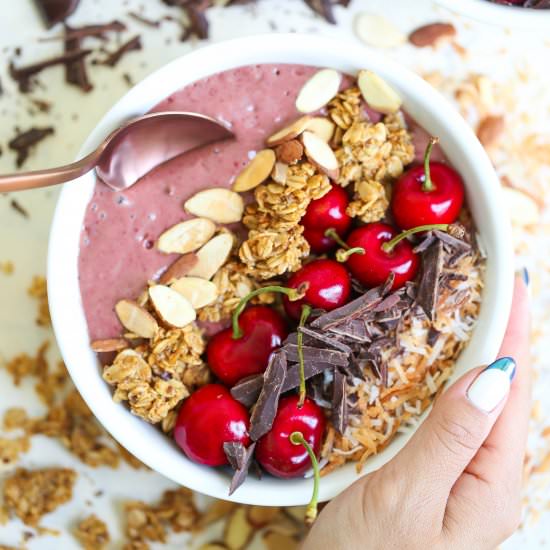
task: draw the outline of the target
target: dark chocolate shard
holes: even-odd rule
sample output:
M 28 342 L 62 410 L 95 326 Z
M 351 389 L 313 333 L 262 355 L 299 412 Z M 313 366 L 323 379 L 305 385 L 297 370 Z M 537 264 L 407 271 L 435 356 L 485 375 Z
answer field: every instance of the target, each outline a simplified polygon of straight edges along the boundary
M 258 374 L 246 378 L 240 381 L 234 386 L 230 390 L 232 396 L 247 408 L 251 408 L 257 401 L 263 386 L 263 374 Z
M 26 208 L 25 208 L 15 199 L 11 199 L 10 204 L 11 208 L 19 214 L 25 218 L 29 218 L 30 217 L 29 213 Z
M 321 373 L 329 369 L 334 367 L 334 365 L 329 363 L 315 362 L 308 362 L 304 361 L 304 374 L 306 381 Z M 299 365 L 297 364 L 288 368 L 282 392 L 283 393 L 299 387 L 300 382 Z
M 285 381 L 287 366 L 287 360 L 285 352 L 281 349 L 272 354 L 267 368 L 263 375 L 263 385 L 257 402 L 253 410 L 250 421 L 250 427 L 249 434 L 252 440 L 256 441 L 271 429 L 277 410 L 280 395 Z
M 117 20 L 112 21 L 107 23 L 87 25 L 79 27 L 73 27 L 65 26 L 65 32 L 63 38 L 64 40 L 81 39 L 88 37 L 95 37 L 106 41 L 106 34 L 109 32 L 115 32 L 119 33 L 125 31 L 127 28 L 125 24 Z
M 203 9 L 202 9 L 192 4 L 186 5 L 186 10 L 190 23 L 188 30 L 190 35 L 194 35 L 201 39 L 207 39 L 209 35 L 209 24 Z
M 439 280 L 443 267 L 443 242 L 439 240 L 422 253 L 422 270 L 417 297 L 417 302 L 427 316 L 432 322 L 435 318 L 437 301 L 439 294 Z
M 435 329 L 434 327 L 430 327 L 428 332 L 427 339 L 427 344 L 431 347 L 433 347 L 437 341 L 440 335 L 441 334 L 439 330 Z
M 63 21 L 75 11 L 79 4 L 79 0 L 35 0 L 35 3 L 39 10 L 43 20 L 47 28 L 50 28 L 56 24 Z
M 436 230 L 433 233 L 436 238 L 441 241 L 445 244 L 454 249 L 466 251 L 470 250 L 471 246 L 465 241 L 452 236 L 449 233 Z
M 348 423 L 348 414 L 346 394 L 346 376 L 337 369 L 335 369 L 334 374 L 332 398 L 332 422 L 336 430 L 343 435 Z
M 130 11 L 132 12 L 128 12 L 128 16 L 140 23 L 148 27 L 153 28 L 159 28 L 161 24 L 164 19 L 153 20 L 148 18 L 137 12 Z
M 307 389 L 309 397 L 319 406 L 326 409 L 332 409 L 330 398 L 326 393 L 326 389 L 324 381 L 324 377 L 323 373 L 313 377 L 310 381 Z
M 18 168 L 22 166 L 26 159 L 27 159 L 31 149 L 48 136 L 54 133 L 54 127 L 37 128 L 35 127 L 24 132 L 20 133 L 10 140 L 8 144 L 9 148 L 16 152 L 17 156 L 16 160 L 16 164 Z
M 347 366 L 349 354 L 333 349 L 325 349 L 306 346 L 302 346 L 302 353 L 304 361 L 313 362 L 329 363 L 335 366 Z M 287 359 L 290 361 L 299 361 L 298 349 L 298 345 L 290 343 L 287 343 L 283 348 L 287 355 Z
M 350 347 L 336 338 L 330 336 L 305 326 L 298 328 L 298 331 L 303 333 L 305 337 L 306 336 L 310 337 L 310 340 L 317 340 L 322 343 L 330 347 L 349 354 L 352 351 Z
M 84 58 L 83 57 L 67 62 L 65 65 L 65 78 L 67 83 L 77 86 L 85 93 L 90 92 L 93 88 L 88 76 Z M 70 53 L 81 50 L 81 38 L 76 37 L 66 39 L 64 43 L 65 53 Z M 70 29 L 66 26 L 66 33 Z
M 330 332 L 342 337 L 361 343 L 367 343 L 371 341 L 371 336 L 364 320 L 360 319 L 355 319 L 330 328 Z
M 436 238 L 433 234 L 433 232 L 429 231 L 431 232 L 428 232 L 424 239 L 413 249 L 413 252 L 418 254 L 423 252 L 424 251 L 428 248 L 429 248 Z
M 111 53 L 104 59 L 98 62 L 98 64 L 106 65 L 112 67 L 116 66 L 125 54 L 132 51 L 141 50 L 142 48 L 141 39 L 139 35 L 137 35 L 121 45 L 118 49 Z
M 310 8 L 312 10 L 319 15 L 326 21 L 331 24 L 336 24 L 336 20 L 333 11 L 333 0 L 304 0 L 305 2 Z
M 231 466 L 235 471 L 230 485 L 229 492 L 230 496 L 243 484 L 247 476 L 253 460 L 256 442 L 253 442 L 247 449 L 241 442 L 225 442 L 223 445 L 224 451 Z

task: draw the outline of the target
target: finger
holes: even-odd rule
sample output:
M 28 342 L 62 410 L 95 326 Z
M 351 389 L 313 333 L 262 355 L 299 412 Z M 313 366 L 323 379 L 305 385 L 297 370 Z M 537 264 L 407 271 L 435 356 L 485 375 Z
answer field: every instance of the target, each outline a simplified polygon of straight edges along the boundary
M 440 512 L 441 519 L 452 487 L 476 454 L 487 437 L 503 408 L 509 393 L 511 380 L 516 369 L 512 358 L 502 358 L 487 367 L 475 369 L 467 373 L 448 389 L 436 402 L 432 411 L 406 447 L 395 457 L 395 466 L 397 470 L 414 472 L 414 476 L 407 476 L 407 494 L 425 494 L 429 490 L 430 500 L 439 502 L 442 506 L 433 507 Z

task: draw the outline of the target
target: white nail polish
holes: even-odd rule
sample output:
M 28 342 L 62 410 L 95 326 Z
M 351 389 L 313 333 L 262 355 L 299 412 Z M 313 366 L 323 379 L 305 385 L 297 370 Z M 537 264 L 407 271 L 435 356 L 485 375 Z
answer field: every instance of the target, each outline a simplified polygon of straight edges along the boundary
M 497 360 L 480 373 L 467 390 L 467 397 L 474 406 L 487 413 L 493 411 L 507 396 L 509 392 L 511 382 L 515 376 L 516 366 L 515 362 L 512 358 L 506 357 Z

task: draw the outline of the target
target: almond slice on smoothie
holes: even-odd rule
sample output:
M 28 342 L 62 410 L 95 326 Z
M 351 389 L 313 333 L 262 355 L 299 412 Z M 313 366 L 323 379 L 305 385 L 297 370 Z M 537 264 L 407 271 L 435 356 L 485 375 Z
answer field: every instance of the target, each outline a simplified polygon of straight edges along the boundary
M 232 188 L 236 192 L 245 192 L 253 189 L 268 178 L 276 162 L 276 157 L 273 149 L 264 149 L 256 154 L 256 155 L 244 169 L 240 173 L 236 178 Z
M 305 131 L 302 135 L 302 143 L 303 143 L 306 155 L 311 162 L 328 175 L 331 179 L 335 180 L 338 178 L 339 168 L 339 164 L 334 152 L 328 144 L 317 135 L 309 131 Z
M 244 203 L 242 197 L 237 193 L 228 189 L 222 188 L 210 188 L 197 193 L 185 202 L 184 207 L 186 211 L 197 216 L 200 216 L 221 224 L 226 224 L 240 222 L 244 211 Z
M 323 117 L 313 117 L 307 126 L 307 130 L 315 134 L 326 142 L 330 142 L 334 134 L 335 129 L 335 125 L 332 121 L 327 118 Z
M 384 114 L 391 114 L 395 113 L 400 109 L 402 102 L 401 98 L 393 88 L 384 80 L 372 71 L 366 70 L 360 70 L 358 76 L 358 85 L 362 95 L 368 106 L 377 111 Z
M 196 253 L 188 253 L 179 258 L 169 266 L 159 279 L 159 284 L 169 284 L 175 280 L 186 276 L 193 267 L 198 263 L 198 259 Z
M 210 280 L 220 268 L 227 260 L 230 254 L 234 244 L 234 237 L 229 233 L 220 233 L 203 246 L 197 253 L 198 261 L 196 265 L 188 272 L 188 277 L 198 277 L 203 279 Z
M 197 277 L 183 277 L 173 282 L 170 287 L 185 297 L 191 304 L 195 310 L 202 308 L 214 302 L 218 296 L 218 290 L 216 284 L 210 281 Z
M 342 79 L 342 75 L 337 71 L 333 69 L 322 69 L 316 73 L 305 83 L 300 91 L 296 100 L 296 107 L 299 112 L 306 113 L 311 113 L 317 111 L 323 107 L 337 95 Z
M 210 219 L 202 218 L 196 218 L 176 224 L 164 232 L 159 238 L 157 242 L 157 249 L 167 254 L 174 253 L 185 254 L 198 249 L 211 239 L 216 230 L 216 226 Z
M 154 317 L 149 312 L 132 300 L 122 299 L 115 306 L 115 310 L 119 320 L 125 329 L 138 336 L 144 338 L 150 338 L 154 337 L 158 330 L 158 324 Z
M 306 115 L 301 117 L 292 123 L 269 137 L 266 141 L 268 146 L 275 146 L 298 137 L 308 128 L 308 126 L 312 119 L 311 115 Z
M 196 317 L 196 313 L 190 302 L 182 295 L 176 291 L 164 285 L 156 285 L 149 288 L 149 295 L 155 311 L 163 323 L 171 327 L 178 328 L 182 328 L 194 321 Z

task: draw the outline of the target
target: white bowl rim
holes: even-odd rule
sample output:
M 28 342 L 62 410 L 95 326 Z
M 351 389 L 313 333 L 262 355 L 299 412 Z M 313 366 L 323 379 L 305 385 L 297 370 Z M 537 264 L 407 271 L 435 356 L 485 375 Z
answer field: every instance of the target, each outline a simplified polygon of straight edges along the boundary
M 457 362 L 455 376 L 477 365 L 489 363 L 495 358 L 504 334 L 511 306 L 514 274 L 510 226 L 506 217 L 497 176 L 486 154 L 470 128 L 449 102 L 418 76 L 391 60 L 361 46 L 338 39 L 296 34 L 268 34 L 236 39 L 200 48 L 163 66 L 126 93 L 102 119 L 88 137 L 79 154 L 79 158 L 93 149 L 105 135 L 128 117 L 144 113 L 172 92 L 191 82 L 232 67 L 263 63 L 293 63 L 335 67 L 345 72 L 352 72 L 365 67 L 375 71 L 392 84 L 403 96 L 405 108 L 426 128 L 442 137 L 442 145 L 451 161 L 462 164 L 468 195 L 473 195 L 470 203 L 474 216 L 483 226 L 480 237 L 489 251 L 486 278 L 486 289 L 477 326 L 470 342 Z M 203 467 L 188 461 L 162 433 L 129 413 L 126 408 L 112 401 L 110 389 L 99 375 L 97 357 L 91 351 L 78 283 L 77 258 L 83 215 L 95 183 L 95 176 L 91 173 L 65 185 L 60 194 L 51 228 L 48 258 L 48 291 L 53 325 L 61 353 L 76 387 L 97 418 L 118 442 L 149 467 L 180 484 L 213 497 L 250 504 L 267 505 L 304 505 L 311 497 L 311 480 L 301 479 L 283 481 L 267 476 L 258 481 L 253 475 L 229 498 L 227 494 L 229 475 L 222 470 Z M 358 478 L 353 462 L 322 478 L 320 501 L 330 500 Z M 378 469 L 401 449 L 412 433 L 398 435 L 386 449 L 368 460 L 361 476 Z
M 528 30 L 548 30 L 550 23 L 550 10 L 539 10 L 513 6 L 500 5 L 486 0 L 435 0 L 435 2 L 443 6 L 456 13 L 496 26 L 504 28 Z

